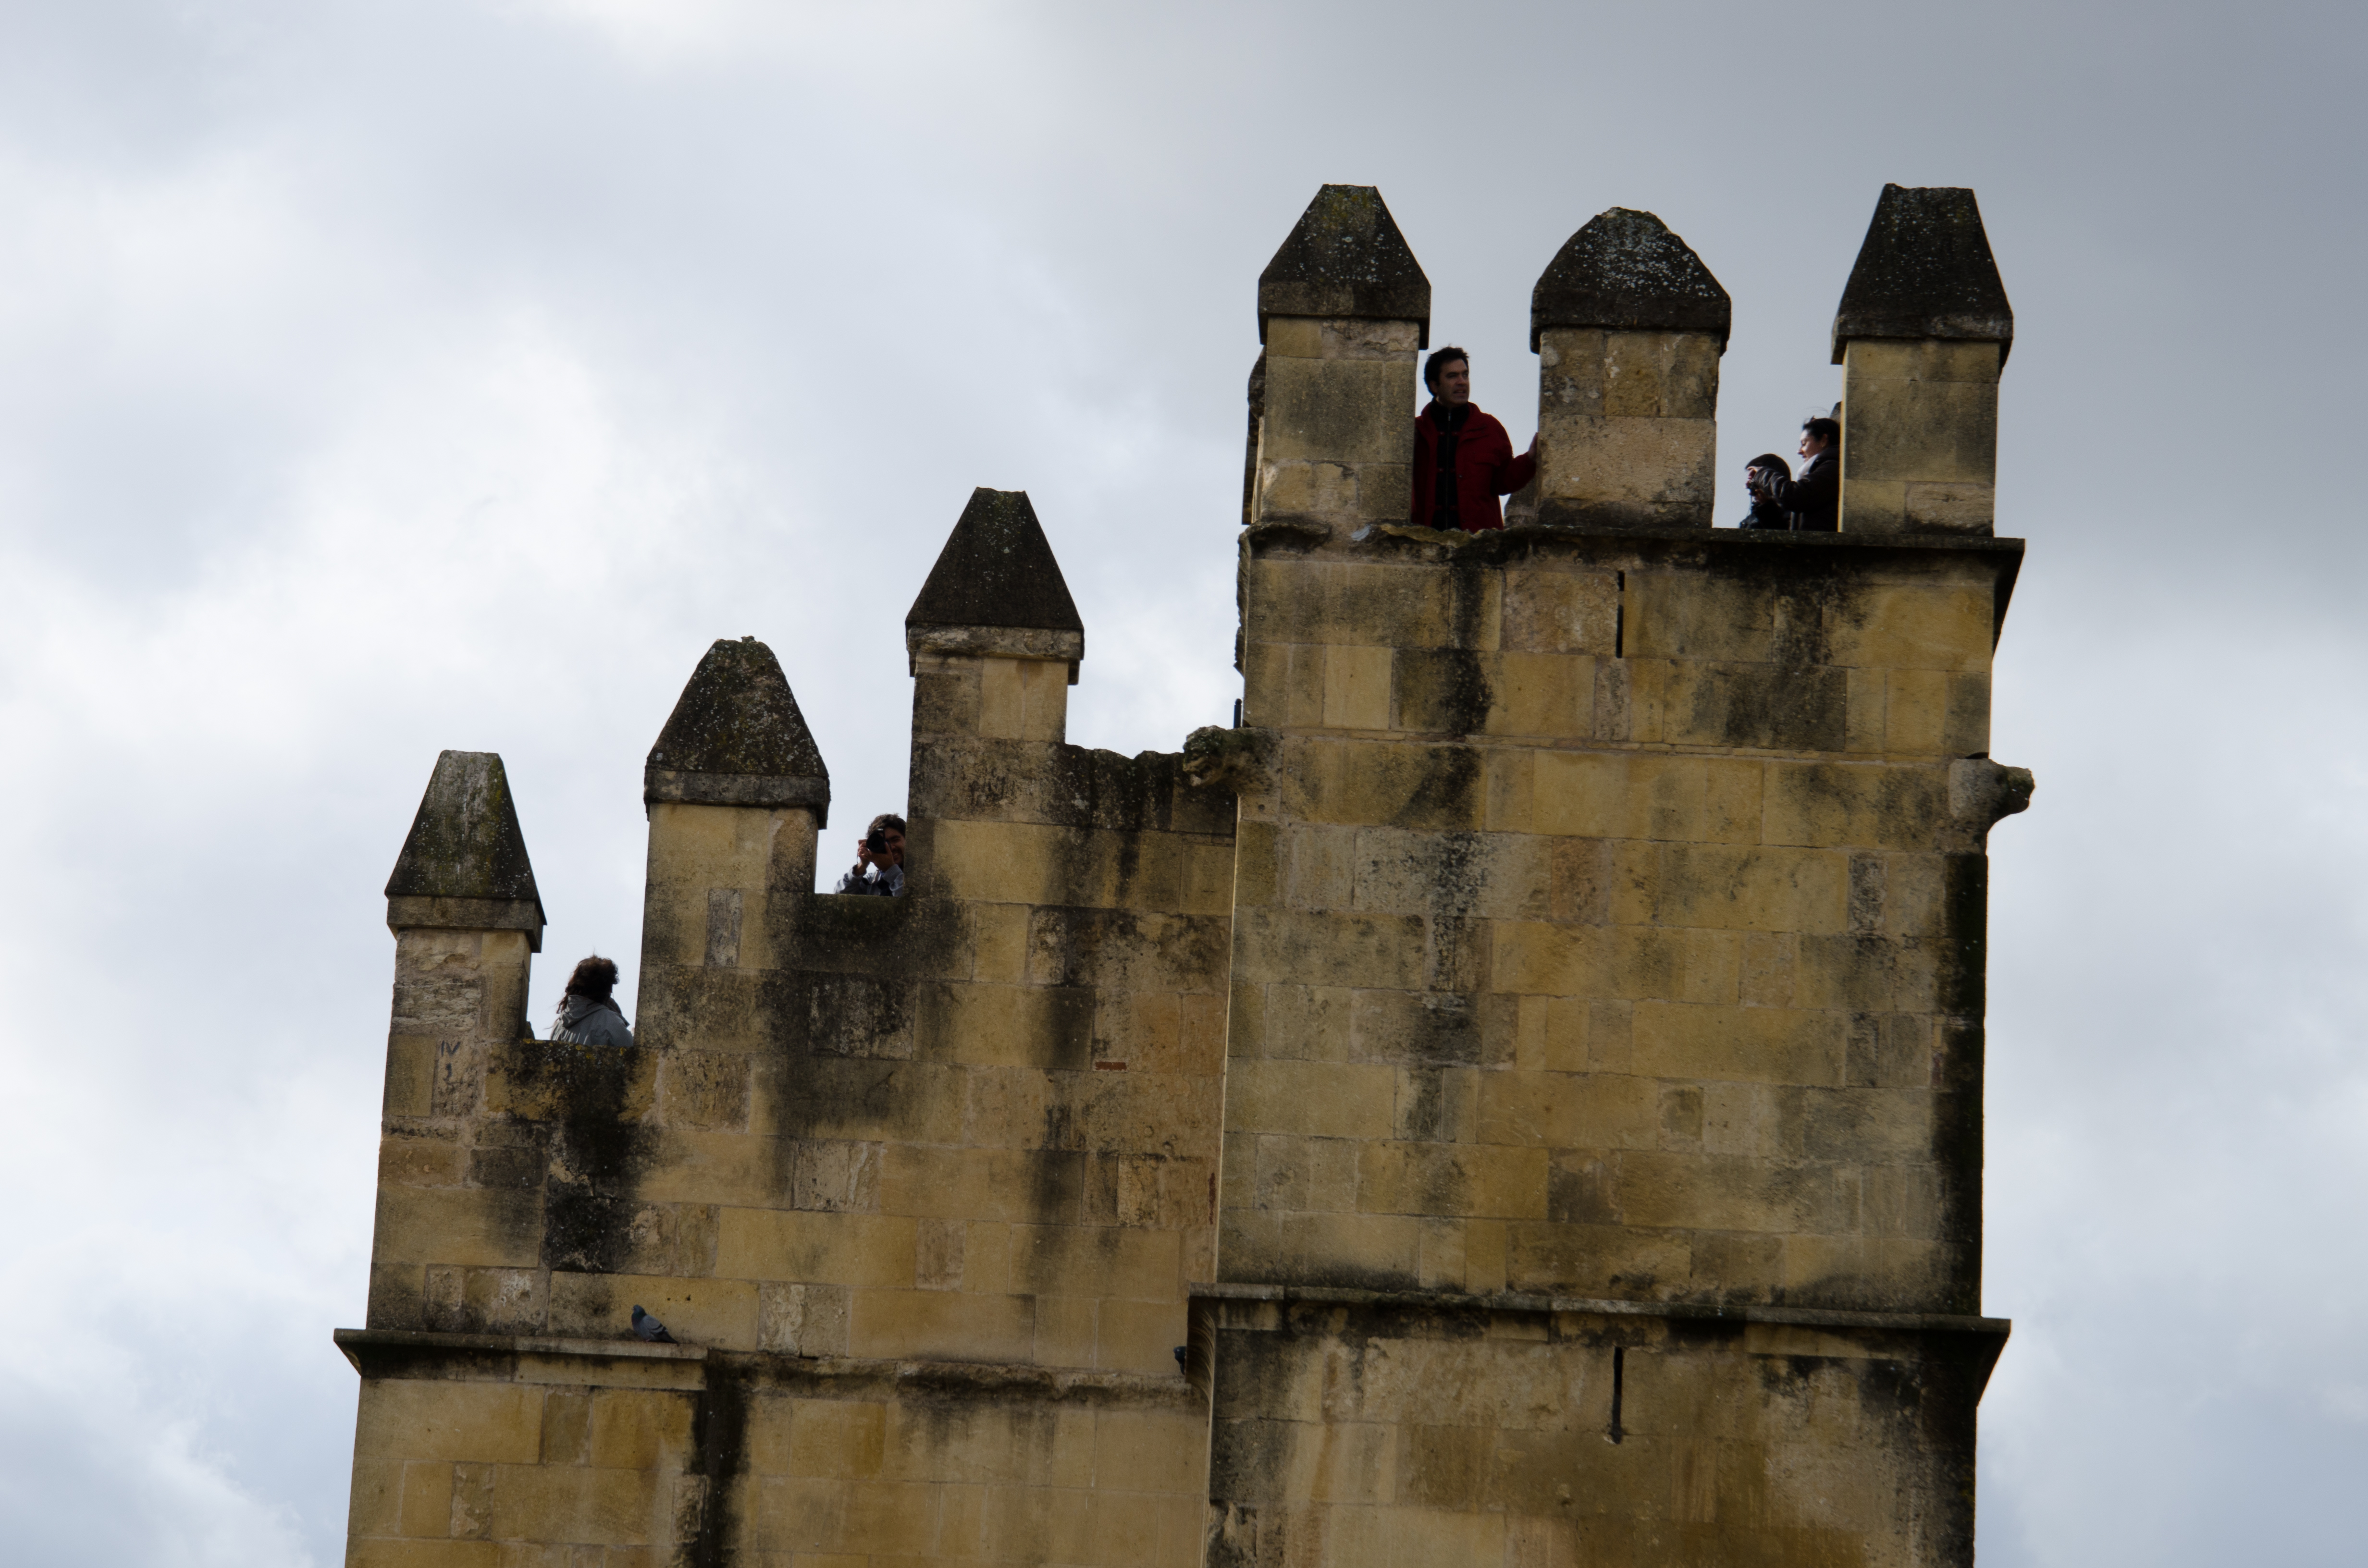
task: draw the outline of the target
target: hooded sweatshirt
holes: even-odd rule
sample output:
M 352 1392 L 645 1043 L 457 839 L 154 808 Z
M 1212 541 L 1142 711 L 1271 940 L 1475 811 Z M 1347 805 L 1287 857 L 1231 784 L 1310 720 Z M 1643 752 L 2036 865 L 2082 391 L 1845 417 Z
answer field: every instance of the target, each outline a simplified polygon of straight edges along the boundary
M 570 993 L 563 995 L 550 1038 L 558 1042 L 631 1048 L 635 1042 L 620 1010 L 612 1000 Z

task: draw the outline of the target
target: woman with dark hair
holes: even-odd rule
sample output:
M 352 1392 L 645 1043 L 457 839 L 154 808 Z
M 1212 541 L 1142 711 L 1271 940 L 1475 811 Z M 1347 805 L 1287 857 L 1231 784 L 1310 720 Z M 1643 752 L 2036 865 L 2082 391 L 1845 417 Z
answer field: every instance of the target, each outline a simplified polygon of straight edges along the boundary
M 631 1048 L 635 1040 L 612 994 L 620 974 L 613 960 L 596 955 L 581 960 L 573 971 L 559 1004 L 550 1038 L 556 1042 Z
M 1747 493 L 1750 499 L 1750 513 L 1737 527 L 1744 528 L 1786 529 L 1791 527 L 1791 517 L 1776 500 L 1777 487 L 1770 481 L 1780 479 L 1788 483 L 1792 478 L 1791 467 L 1779 454 L 1761 453 L 1748 463 L 1746 476 Z

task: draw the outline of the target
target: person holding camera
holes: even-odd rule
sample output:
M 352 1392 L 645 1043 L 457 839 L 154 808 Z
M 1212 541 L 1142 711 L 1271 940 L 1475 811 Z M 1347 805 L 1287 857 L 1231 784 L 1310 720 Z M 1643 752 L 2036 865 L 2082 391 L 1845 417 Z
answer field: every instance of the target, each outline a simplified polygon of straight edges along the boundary
M 1796 479 L 1759 466 L 1764 460 L 1756 458 L 1747 469 L 1747 484 L 1754 497 L 1754 517 L 1759 516 L 1762 498 L 1787 520 L 1782 524 L 1745 525 L 1784 527 L 1795 531 L 1839 531 L 1841 426 L 1837 419 L 1818 415 L 1804 422 L 1798 451 L 1804 464 Z
M 1776 503 L 1771 493 L 1771 481 L 1778 480 L 1789 483 L 1793 477 L 1790 466 L 1780 455 L 1770 452 L 1756 457 L 1747 465 L 1746 484 L 1750 502 L 1750 512 L 1737 527 L 1748 529 L 1791 529 L 1792 517 Z
M 858 842 L 856 865 L 839 880 L 836 892 L 898 897 L 905 889 L 904 865 L 905 820 L 894 813 L 883 813 L 872 819 L 863 838 Z

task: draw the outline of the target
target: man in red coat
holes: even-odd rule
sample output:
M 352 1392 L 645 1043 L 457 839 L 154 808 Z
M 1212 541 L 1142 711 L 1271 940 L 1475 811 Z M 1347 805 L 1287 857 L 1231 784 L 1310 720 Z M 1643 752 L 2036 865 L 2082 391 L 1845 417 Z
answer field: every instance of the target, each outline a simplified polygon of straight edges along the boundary
M 1522 489 L 1536 473 L 1535 440 L 1528 452 L 1516 458 L 1503 425 L 1470 403 L 1469 354 L 1451 346 L 1430 354 L 1423 373 L 1433 398 L 1415 420 L 1412 512 L 1413 525 L 1476 532 L 1504 527 L 1497 498 Z

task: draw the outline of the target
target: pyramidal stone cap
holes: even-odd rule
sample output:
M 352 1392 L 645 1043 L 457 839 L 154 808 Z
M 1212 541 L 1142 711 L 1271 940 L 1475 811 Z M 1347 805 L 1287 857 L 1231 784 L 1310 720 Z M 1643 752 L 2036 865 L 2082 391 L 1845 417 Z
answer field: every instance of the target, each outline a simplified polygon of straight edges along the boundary
M 921 653 L 993 655 L 1067 662 L 1072 685 L 1084 654 L 1084 628 L 1064 578 L 1025 492 L 1005 492 L 975 488 L 905 619 L 907 651 L 915 670 Z
M 1723 351 L 1731 332 L 1731 297 L 1690 246 L 1652 212 L 1613 207 L 1592 219 L 1567 240 L 1537 281 L 1532 293 L 1531 348 L 1538 351 L 1542 331 L 1557 328 L 1595 328 L 1630 331 L 1697 333 L 1715 335 Z
M 1842 364 L 1847 343 L 1854 338 L 1940 339 L 1998 342 L 2001 366 L 2010 349 L 2014 321 L 1972 188 L 1906 187 L 1884 185 L 1832 326 L 1832 363 Z
M 1431 290 L 1427 278 L 1375 187 L 1325 184 L 1261 274 L 1258 285 L 1259 339 L 1265 342 L 1269 316 L 1414 321 L 1419 324 L 1418 347 L 1428 347 Z
M 774 653 L 752 636 L 734 641 L 718 640 L 701 658 L 645 761 L 644 801 L 813 809 L 819 826 L 827 826 L 828 771 Z
M 540 952 L 544 920 L 542 906 L 502 762 L 497 753 L 442 751 L 385 891 L 390 929 L 522 930 L 529 934 L 530 949 Z

